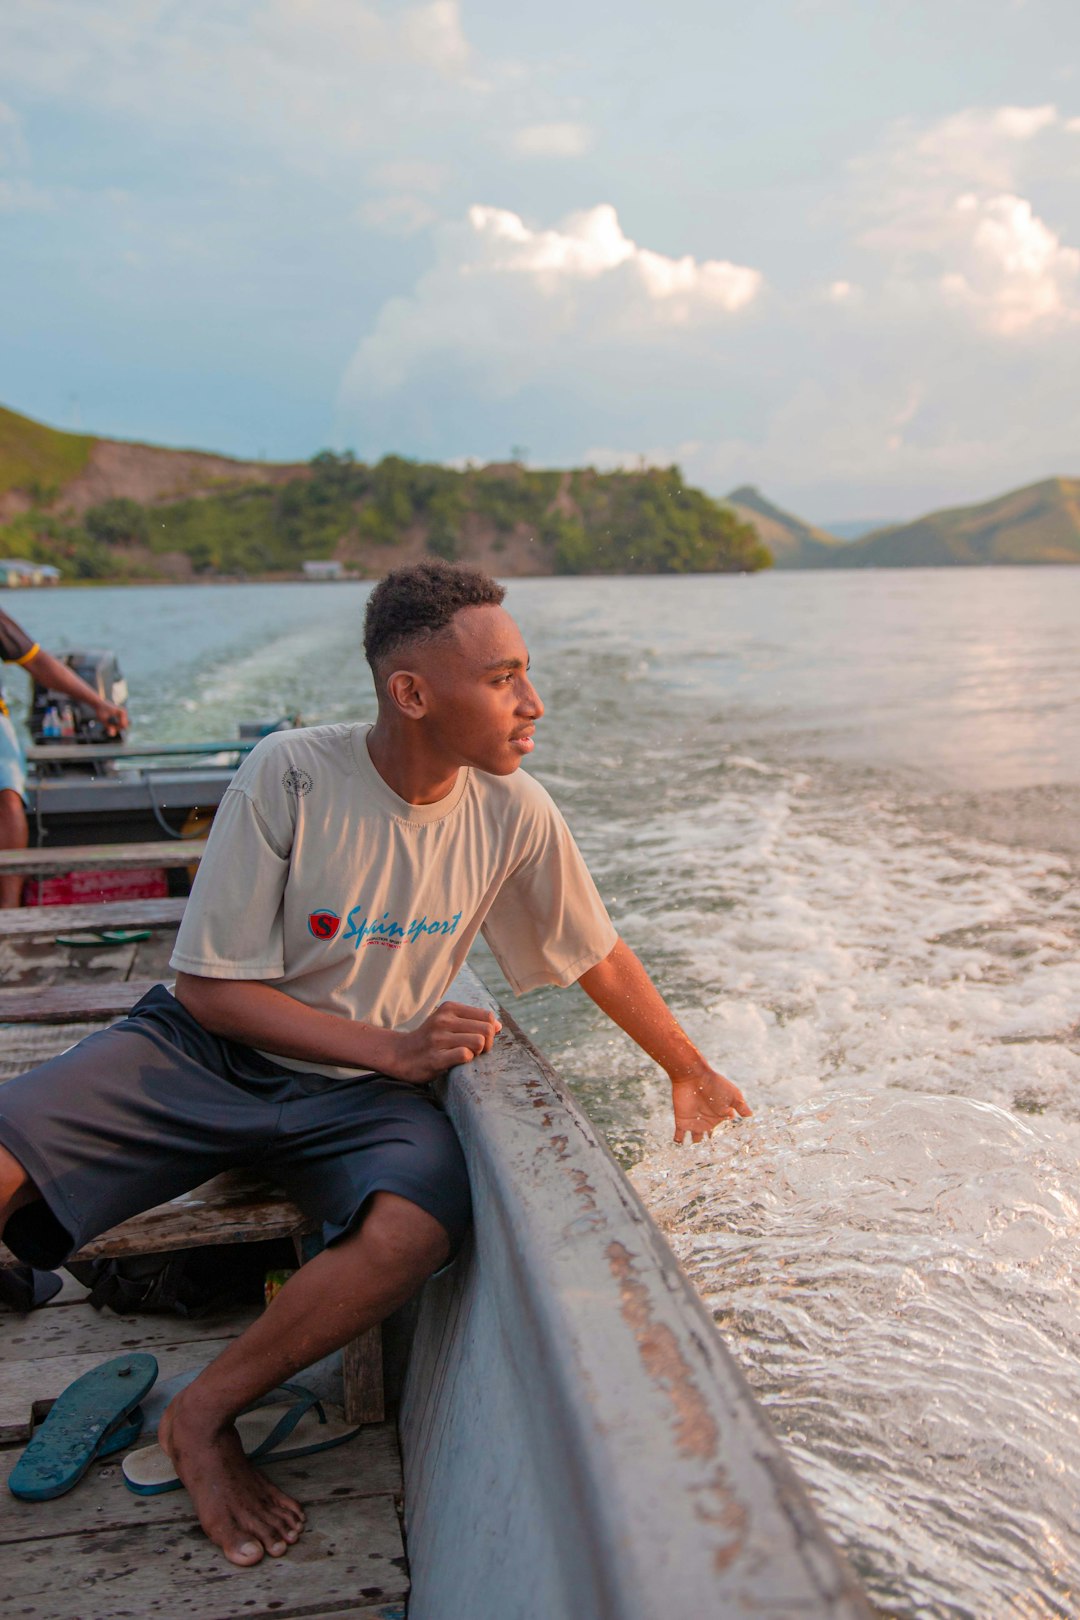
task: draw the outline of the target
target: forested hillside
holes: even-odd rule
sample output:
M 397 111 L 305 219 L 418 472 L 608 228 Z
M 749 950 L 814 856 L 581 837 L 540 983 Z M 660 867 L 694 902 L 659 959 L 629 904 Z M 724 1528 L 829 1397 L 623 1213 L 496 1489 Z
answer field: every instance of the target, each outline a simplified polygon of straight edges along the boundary
M 57 490 L 34 489 L 0 532 L 0 554 L 53 563 L 69 581 L 281 576 L 296 573 L 305 559 L 336 558 L 358 574 L 375 575 L 424 553 L 479 562 L 502 574 L 649 573 L 750 571 L 768 566 L 772 559 L 753 527 L 704 493 L 685 485 L 678 467 L 603 474 L 590 470 L 529 470 L 515 462 L 461 471 L 390 456 L 372 466 L 326 450 L 301 467 L 268 469 L 260 482 L 249 464 L 236 464 L 236 480 L 217 469 L 208 486 L 180 498 L 115 495 L 77 511 Z

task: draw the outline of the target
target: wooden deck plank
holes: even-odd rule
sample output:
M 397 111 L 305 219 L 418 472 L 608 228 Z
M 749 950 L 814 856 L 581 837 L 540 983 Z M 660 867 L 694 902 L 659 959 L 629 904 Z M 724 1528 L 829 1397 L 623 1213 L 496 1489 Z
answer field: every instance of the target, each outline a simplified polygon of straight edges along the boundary
M 0 940 L 43 937 L 107 929 L 177 927 L 182 919 L 186 903 L 186 896 L 153 899 L 14 908 L 0 912 Z
M 332 1612 L 324 1610 L 314 1616 L 306 1610 L 285 1614 L 275 1610 L 273 1620 L 406 1620 L 407 1608 L 404 1600 L 374 1607 L 365 1607 L 358 1609 L 349 1604 Z
M 140 998 L 159 983 L 160 979 L 98 980 L 88 978 L 82 983 L 39 986 L 30 985 L 0 990 L 0 1024 L 63 1024 L 118 1018 L 126 1015 Z
M 351 1603 L 332 1612 L 324 1610 L 314 1615 L 307 1610 L 298 1610 L 285 1614 L 275 1610 L 273 1620 L 406 1620 L 407 1610 L 406 1602 L 402 1600 L 372 1607 L 355 1608 Z
M 191 1503 L 183 1491 L 139 1498 L 122 1484 L 118 1459 L 92 1468 L 74 1492 L 45 1504 L 19 1502 L 0 1487 L 0 1546 L 48 1538 L 166 1524 L 191 1523 Z M 394 1425 L 388 1423 L 369 1427 L 341 1447 L 305 1458 L 268 1465 L 267 1475 L 304 1505 L 339 1498 L 396 1495 L 402 1487 L 400 1457 Z M 0 1452 L 0 1476 L 9 1470 L 19 1452 L 19 1447 Z
M 303 1536 L 287 1555 L 244 1570 L 230 1565 L 190 1520 L 39 1539 L 20 1543 L 17 1558 L 6 1558 L 5 1583 L 8 1612 L 27 1620 L 140 1620 L 149 1615 L 170 1620 L 236 1620 L 237 1616 L 309 1614 L 317 1607 L 346 1614 L 404 1597 L 408 1587 L 400 1528 L 392 1496 L 357 1497 L 351 1494 L 312 1504 Z
M 63 1355 L 9 1363 L 4 1366 L 0 1378 L 0 1443 L 11 1443 L 28 1439 L 32 1428 L 31 1416 L 35 1405 L 52 1401 L 75 1379 L 99 1363 L 104 1358 L 96 1349 L 93 1354 Z M 159 1378 L 164 1379 L 203 1364 L 221 1352 L 236 1334 L 223 1338 L 157 1346 L 153 1352 L 159 1364 Z
M 46 846 L 40 849 L 8 850 L 0 853 L 0 874 L 42 875 L 99 869 L 179 868 L 197 862 L 205 850 L 205 838 L 189 840 L 178 839 L 138 843 L 121 843 L 77 846 Z
M 260 1312 L 257 1304 L 235 1306 L 192 1319 L 165 1314 L 119 1315 L 107 1308 L 99 1312 L 85 1303 L 84 1291 L 81 1309 L 62 1308 L 46 1319 L 40 1310 L 24 1315 L 5 1312 L 0 1320 L 0 1381 L 7 1382 L 11 1368 L 31 1364 L 40 1370 L 43 1383 L 42 1397 L 52 1399 L 58 1392 L 55 1378 L 47 1371 L 50 1360 L 86 1357 L 93 1364 L 128 1351 L 145 1349 L 156 1355 L 159 1347 L 193 1346 L 196 1351 L 202 1340 L 223 1340 L 238 1335 Z M 194 1355 L 191 1365 L 209 1358 Z

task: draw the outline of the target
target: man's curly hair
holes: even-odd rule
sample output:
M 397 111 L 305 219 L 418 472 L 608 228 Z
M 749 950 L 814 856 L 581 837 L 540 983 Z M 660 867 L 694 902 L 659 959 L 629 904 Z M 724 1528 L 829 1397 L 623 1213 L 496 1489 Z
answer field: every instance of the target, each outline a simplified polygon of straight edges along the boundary
M 367 603 L 364 625 L 364 652 L 378 684 L 387 659 L 411 643 L 432 638 L 447 627 L 458 610 L 472 606 L 502 604 L 506 590 L 480 569 L 430 559 L 391 571 L 376 585 Z

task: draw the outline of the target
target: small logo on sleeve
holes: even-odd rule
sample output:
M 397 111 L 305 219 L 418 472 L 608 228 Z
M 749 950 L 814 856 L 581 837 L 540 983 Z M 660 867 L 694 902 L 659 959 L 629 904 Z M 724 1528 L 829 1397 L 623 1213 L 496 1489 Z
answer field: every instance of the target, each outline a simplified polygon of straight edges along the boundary
M 296 767 L 291 767 L 284 773 L 282 784 L 286 792 L 298 798 L 305 796 L 309 793 L 313 785 L 311 777 L 304 771 Z
M 317 910 L 309 914 L 308 921 L 309 932 L 317 939 L 323 941 L 328 941 L 334 938 L 340 928 L 341 916 L 330 910 Z

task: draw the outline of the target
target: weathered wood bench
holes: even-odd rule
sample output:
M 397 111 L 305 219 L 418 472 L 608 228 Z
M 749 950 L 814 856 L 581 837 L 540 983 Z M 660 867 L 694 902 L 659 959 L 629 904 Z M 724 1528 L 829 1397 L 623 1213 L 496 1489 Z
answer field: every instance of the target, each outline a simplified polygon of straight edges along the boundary
M 0 910 L 0 941 L 51 937 L 55 935 L 115 929 L 151 929 L 176 928 L 182 919 L 186 896 L 167 896 L 163 898 L 22 907 Z
M 206 848 L 205 838 L 192 838 L 139 843 L 57 846 L 0 851 L 0 875 L 42 876 L 77 871 L 138 869 L 145 867 L 183 868 L 198 862 Z
M 30 763 L 40 765 L 85 764 L 92 761 L 112 761 L 121 763 L 135 759 L 210 756 L 226 753 L 236 755 L 249 753 L 256 745 L 258 738 L 235 738 L 222 741 L 196 742 L 138 743 L 116 740 L 98 744 L 51 742 L 27 747 L 27 758 Z
M 108 982 L 88 979 L 78 983 L 0 989 L 0 1024 L 63 1024 L 71 1022 L 106 1021 L 125 1016 L 154 985 L 161 982 L 159 978 Z
M 219 1176 L 179 1198 L 153 1208 L 104 1233 L 80 1250 L 75 1259 L 118 1258 L 173 1252 L 187 1248 L 290 1237 L 300 1263 L 318 1249 L 311 1239 L 317 1228 L 280 1190 L 239 1170 Z M 157 980 L 110 983 L 87 981 L 81 984 L 0 991 L 0 1022 L 66 1023 L 75 1020 L 106 1020 L 125 1014 Z M 343 1357 L 346 1418 L 355 1423 L 383 1422 L 384 1404 L 381 1328 L 375 1327 L 345 1346 Z M 14 1257 L 0 1245 L 0 1263 L 12 1263 Z

